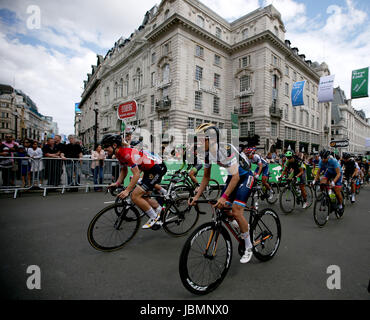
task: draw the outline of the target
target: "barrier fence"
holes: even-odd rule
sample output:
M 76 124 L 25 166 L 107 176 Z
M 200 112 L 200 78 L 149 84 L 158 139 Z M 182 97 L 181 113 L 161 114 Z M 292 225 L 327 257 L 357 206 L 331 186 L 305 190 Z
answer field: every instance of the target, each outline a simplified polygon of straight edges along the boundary
M 48 191 L 61 189 L 61 193 L 74 190 L 83 189 L 87 192 L 91 190 L 98 190 L 116 181 L 119 175 L 120 170 L 120 166 L 117 160 L 112 159 L 98 160 L 87 158 L 76 159 L 46 158 L 4 157 L 0 157 L 0 192 L 14 193 L 14 198 L 16 198 L 19 192 L 34 190 L 42 191 L 45 197 Z M 227 176 L 227 170 L 217 165 L 212 165 L 212 178 L 215 179 L 222 185 L 226 182 Z M 278 164 L 269 164 L 270 180 L 276 182 L 281 173 L 281 166 Z M 166 161 L 167 173 L 163 180 L 168 178 L 172 174 L 181 167 L 181 163 L 174 161 Z M 307 166 L 306 172 L 308 180 L 312 180 L 311 167 Z M 124 183 L 127 185 L 132 174 L 129 169 Z M 199 182 L 203 175 L 203 168 L 199 173 L 197 177 Z M 256 166 L 252 165 L 252 170 L 255 170 Z

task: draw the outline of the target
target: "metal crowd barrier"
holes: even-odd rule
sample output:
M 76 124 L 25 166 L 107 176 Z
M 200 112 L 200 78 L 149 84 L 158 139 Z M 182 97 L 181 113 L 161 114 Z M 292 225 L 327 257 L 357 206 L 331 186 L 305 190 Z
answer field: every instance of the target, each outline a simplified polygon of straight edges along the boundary
M 16 198 L 19 192 L 34 190 L 43 191 L 43 195 L 46 196 L 48 191 L 60 189 L 62 193 L 79 189 L 84 189 L 87 193 L 92 187 L 95 190 L 107 186 L 118 179 L 119 173 L 119 163 L 116 159 L 95 160 L 85 157 L 80 159 L 42 158 L 37 159 L 26 157 L 0 157 L 0 193 L 10 193 L 14 192 L 14 198 Z

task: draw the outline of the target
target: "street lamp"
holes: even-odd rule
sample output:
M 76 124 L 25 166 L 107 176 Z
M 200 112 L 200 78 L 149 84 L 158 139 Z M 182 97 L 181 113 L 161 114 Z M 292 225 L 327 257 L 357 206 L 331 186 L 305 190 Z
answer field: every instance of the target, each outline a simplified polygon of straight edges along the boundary
M 15 140 L 17 140 L 18 126 L 18 113 L 16 109 L 13 113 L 13 114 L 15 118 Z
M 97 137 L 98 121 L 98 110 L 99 112 L 97 105 L 98 107 L 98 103 L 96 101 L 95 103 L 95 108 L 93 109 L 95 113 L 95 124 L 94 141 L 95 145 L 94 148 L 97 145 L 98 141 Z

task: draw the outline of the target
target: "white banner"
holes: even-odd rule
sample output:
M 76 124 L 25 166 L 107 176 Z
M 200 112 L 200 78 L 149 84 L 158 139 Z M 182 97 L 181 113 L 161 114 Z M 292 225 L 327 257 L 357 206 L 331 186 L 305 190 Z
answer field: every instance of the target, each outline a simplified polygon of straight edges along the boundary
M 365 142 L 365 146 L 366 148 L 370 148 L 370 138 L 366 138 Z
M 334 81 L 335 75 L 328 75 L 330 76 L 321 77 L 320 80 L 318 91 L 318 102 L 320 103 L 333 101 L 333 91 Z

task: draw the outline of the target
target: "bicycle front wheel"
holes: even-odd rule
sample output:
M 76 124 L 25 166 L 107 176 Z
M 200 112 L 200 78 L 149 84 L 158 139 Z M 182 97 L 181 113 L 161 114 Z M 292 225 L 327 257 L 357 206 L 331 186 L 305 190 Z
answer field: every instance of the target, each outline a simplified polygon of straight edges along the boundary
M 185 288 L 193 294 L 204 295 L 209 293 L 217 288 L 223 281 L 230 267 L 232 255 L 232 244 L 230 236 L 224 226 L 218 227 L 212 222 L 209 222 L 196 229 L 187 240 L 184 245 L 180 256 L 179 265 L 179 271 L 181 280 Z
M 289 187 L 285 187 L 281 193 L 280 194 L 279 200 L 280 204 L 280 207 L 283 212 L 287 214 L 291 213 L 294 210 L 295 206 L 295 197 L 292 191 Z
M 280 189 L 278 184 L 274 182 L 269 182 L 270 186 L 273 192 L 271 199 L 268 194 L 267 198 L 268 199 L 266 199 L 269 204 L 275 204 L 278 199 L 279 199 L 279 195 Z
M 325 196 L 323 194 L 321 198 L 316 200 L 314 204 L 313 216 L 314 218 L 315 223 L 320 227 L 322 227 L 326 224 L 329 219 L 330 209 L 330 205 L 329 201 L 331 201 Z
M 254 256 L 261 261 L 265 262 L 273 258 L 277 251 L 279 247 L 281 240 L 281 226 L 279 218 L 276 212 L 270 208 L 266 208 L 261 211 L 254 220 L 250 230 L 250 234 L 253 246 L 252 251 L 253 249 Z
M 101 210 L 92 220 L 89 225 L 87 232 L 88 241 L 93 248 L 100 251 L 109 252 L 119 250 L 133 238 L 139 229 L 140 225 L 140 215 L 138 211 L 135 207 L 131 207 L 124 209 L 121 205 L 113 204 Z

